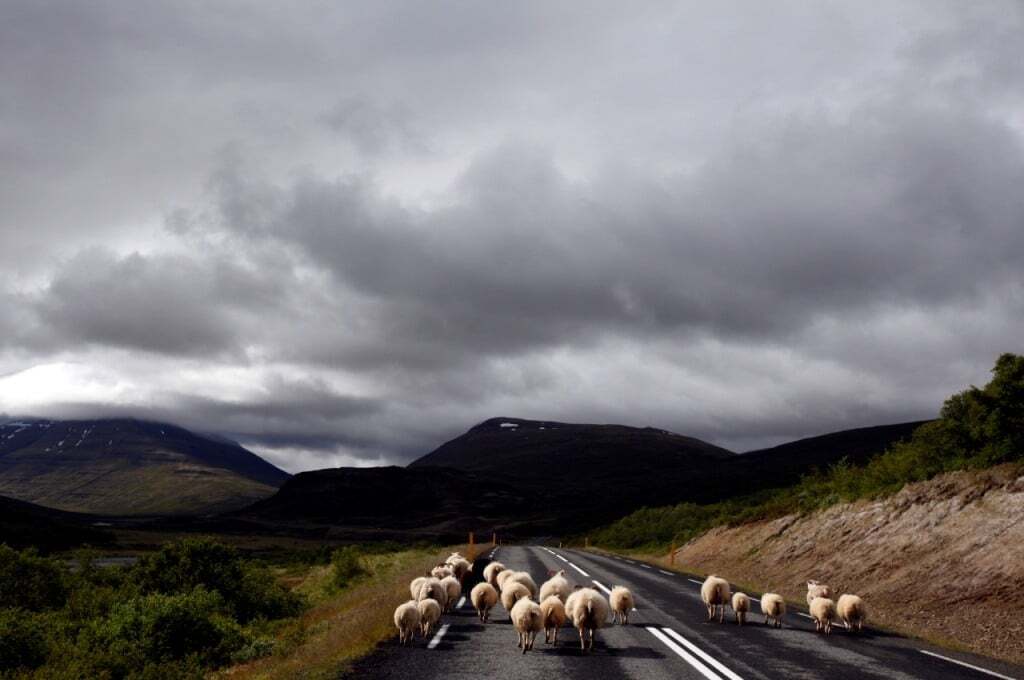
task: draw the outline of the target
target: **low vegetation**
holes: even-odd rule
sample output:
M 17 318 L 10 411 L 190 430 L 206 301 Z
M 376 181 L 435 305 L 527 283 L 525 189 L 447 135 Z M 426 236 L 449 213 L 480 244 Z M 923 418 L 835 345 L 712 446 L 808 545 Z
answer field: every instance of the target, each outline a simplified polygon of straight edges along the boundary
M 716 526 L 729 526 L 796 513 L 806 513 L 838 503 L 865 498 L 877 498 L 897 492 L 907 483 L 926 480 L 942 473 L 956 470 L 986 468 L 999 464 L 1024 460 L 1024 357 L 1005 353 L 995 363 L 992 380 L 982 388 L 972 387 L 946 399 L 938 419 L 918 428 L 909 440 L 899 442 L 860 467 L 842 461 L 826 470 L 811 472 L 793 486 L 765 490 L 756 494 L 703 505 L 690 503 L 639 510 L 592 534 L 590 538 L 594 544 L 617 549 L 663 551 L 673 544 L 681 544 Z

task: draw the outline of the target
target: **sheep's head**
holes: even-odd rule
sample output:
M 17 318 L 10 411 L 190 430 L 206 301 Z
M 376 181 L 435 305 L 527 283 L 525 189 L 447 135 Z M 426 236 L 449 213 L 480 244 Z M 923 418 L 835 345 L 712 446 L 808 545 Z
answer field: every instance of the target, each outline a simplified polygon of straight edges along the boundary
M 808 590 L 810 590 L 820 585 L 818 581 L 814 580 L 808 580 L 807 582 L 807 586 Z

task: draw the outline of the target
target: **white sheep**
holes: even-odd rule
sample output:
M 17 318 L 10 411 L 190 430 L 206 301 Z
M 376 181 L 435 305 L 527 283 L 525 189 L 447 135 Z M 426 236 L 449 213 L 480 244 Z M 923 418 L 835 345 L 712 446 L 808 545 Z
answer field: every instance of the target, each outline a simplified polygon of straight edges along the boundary
M 581 649 L 585 651 L 593 648 L 595 630 L 604 627 L 608 621 L 610 613 L 610 606 L 608 602 L 602 595 L 592 588 L 585 587 L 576 590 L 570 595 L 566 603 L 566 613 L 572 621 L 574 627 L 579 633 Z
M 433 578 L 428 578 L 421 586 L 415 599 L 418 601 L 425 599 L 435 599 L 443 609 L 447 606 L 447 590 L 440 580 Z
M 837 602 L 836 607 L 838 616 L 843 622 L 847 630 L 853 630 L 860 633 L 867 618 L 867 609 L 865 603 L 859 596 L 852 594 L 842 594 Z
M 448 576 L 452 575 L 452 568 L 447 565 L 439 565 L 434 567 L 431 571 L 431 575 L 432 577 L 440 580 Z
M 558 597 L 564 605 L 565 602 L 572 590 L 567 579 L 565 577 L 565 570 L 560 570 L 541 585 L 539 592 L 539 600 L 542 602 L 549 597 L 553 595 Z
M 505 580 L 505 586 L 507 586 L 509 580 L 517 582 L 522 584 L 529 590 L 531 598 L 537 597 L 538 593 L 537 585 L 529 573 L 522 571 L 514 571 Z
M 506 581 L 515 573 L 513 570 L 505 569 L 496 573 L 495 578 L 495 583 L 496 587 L 499 591 L 503 589 Z
M 540 606 L 546 643 L 557 644 L 558 628 L 564 625 L 567 618 L 565 607 L 563 601 L 556 595 L 552 595 L 541 601 Z
M 809 607 L 811 603 L 816 597 L 829 598 L 833 597 L 832 589 L 827 585 L 814 580 L 807 580 L 807 592 L 806 599 Z
M 457 601 L 461 595 L 461 586 L 459 580 L 454 576 L 447 576 L 440 581 L 441 585 L 445 588 L 447 601 L 444 607 L 445 612 L 451 611 L 455 606 Z
M 472 569 L 472 563 L 467 560 L 460 555 L 455 554 L 447 559 L 446 564 L 452 571 L 452 575 L 459 580 L 460 584 L 463 582 L 466 576 Z
M 411 600 L 398 606 L 395 611 L 394 616 L 394 621 L 400 636 L 400 645 L 412 640 L 417 628 L 419 628 L 421 619 L 419 610 L 416 602 Z
M 502 590 L 500 596 L 502 604 L 511 617 L 511 611 L 516 603 L 521 599 L 530 597 L 530 592 L 523 584 L 516 582 L 508 582 Z
M 773 593 L 766 593 L 761 596 L 760 607 L 765 619 L 765 625 L 773 625 L 776 627 L 782 627 L 782 618 L 786 611 L 786 605 L 784 600 L 779 594 Z
M 733 608 L 737 624 L 742 626 L 746 619 L 746 615 L 749 611 L 750 607 L 750 599 L 745 593 L 737 592 L 732 597 L 731 603 Z
M 495 588 L 490 584 L 486 582 L 480 582 L 470 592 L 471 601 L 478 614 L 480 620 L 486 623 L 489 617 L 490 611 L 498 601 L 498 594 Z
M 483 569 L 483 576 L 484 580 L 497 590 L 500 586 L 497 577 L 499 573 L 505 571 L 506 567 L 503 563 L 496 561 L 492 561 Z
M 628 616 L 630 611 L 634 608 L 635 604 L 631 591 L 623 586 L 614 586 L 611 591 L 609 598 L 615 622 L 623 624 L 628 624 Z
M 523 597 L 516 602 L 510 613 L 513 624 L 519 635 L 519 646 L 524 652 L 532 649 L 537 633 L 544 629 L 541 607 L 527 597 Z
M 421 587 L 430 577 L 425 576 L 421 576 L 416 578 L 411 581 L 410 586 L 410 592 L 411 598 L 416 599 L 418 598 L 419 592 Z
M 836 617 L 836 606 L 834 601 L 828 598 L 822 597 L 815 597 L 812 601 L 810 607 L 810 615 L 814 619 L 817 631 L 829 635 L 832 627 L 832 622 Z
M 724 622 L 724 617 L 725 607 L 730 603 L 730 588 L 729 583 L 725 580 L 713 574 L 707 577 L 701 588 L 701 596 L 703 601 L 707 608 L 708 616 L 708 621 L 712 621 L 717 610 L 719 616 L 719 623 Z
M 427 637 L 430 633 L 433 627 L 440 619 L 442 612 L 440 604 L 434 599 L 429 598 L 419 601 L 417 607 L 419 611 L 421 631 L 423 637 Z

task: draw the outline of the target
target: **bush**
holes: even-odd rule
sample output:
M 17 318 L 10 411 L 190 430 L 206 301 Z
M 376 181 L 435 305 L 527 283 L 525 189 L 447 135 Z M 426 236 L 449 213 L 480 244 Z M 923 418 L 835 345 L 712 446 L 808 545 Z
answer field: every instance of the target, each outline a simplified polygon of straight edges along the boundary
M 5 545 L 0 545 L 0 608 L 21 608 L 32 611 L 40 611 L 59 608 L 64 605 L 67 595 L 66 570 L 63 564 L 55 559 L 40 557 L 34 549 L 29 549 L 19 552 Z
M 335 551 L 331 556 L 332 574 L 331 583 L 338 588 L 343 588 L 368 573 L 363 564 L 359 549 L 354 546 L 346 546 Z
M 14 609 L 1 609 L 0 614 L 0 672 L 22 669 L 33 669 L 45 663 L 49 653 L 45 626 L 37 617 L 26 611 Z

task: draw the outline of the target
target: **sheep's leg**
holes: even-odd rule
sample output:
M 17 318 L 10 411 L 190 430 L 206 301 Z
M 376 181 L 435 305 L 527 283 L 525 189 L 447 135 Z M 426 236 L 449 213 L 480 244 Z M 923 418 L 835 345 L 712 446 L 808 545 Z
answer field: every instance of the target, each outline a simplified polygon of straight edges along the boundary
M 710 621 L 709 622 L 713 619 L 714 613 L 714 605 L 707 604 L 707 621 Z
M 584 651 L 586 650 L 584 628 L 581 627 L 579 630 L 579 635 L 581 647 L 581 650 Z

